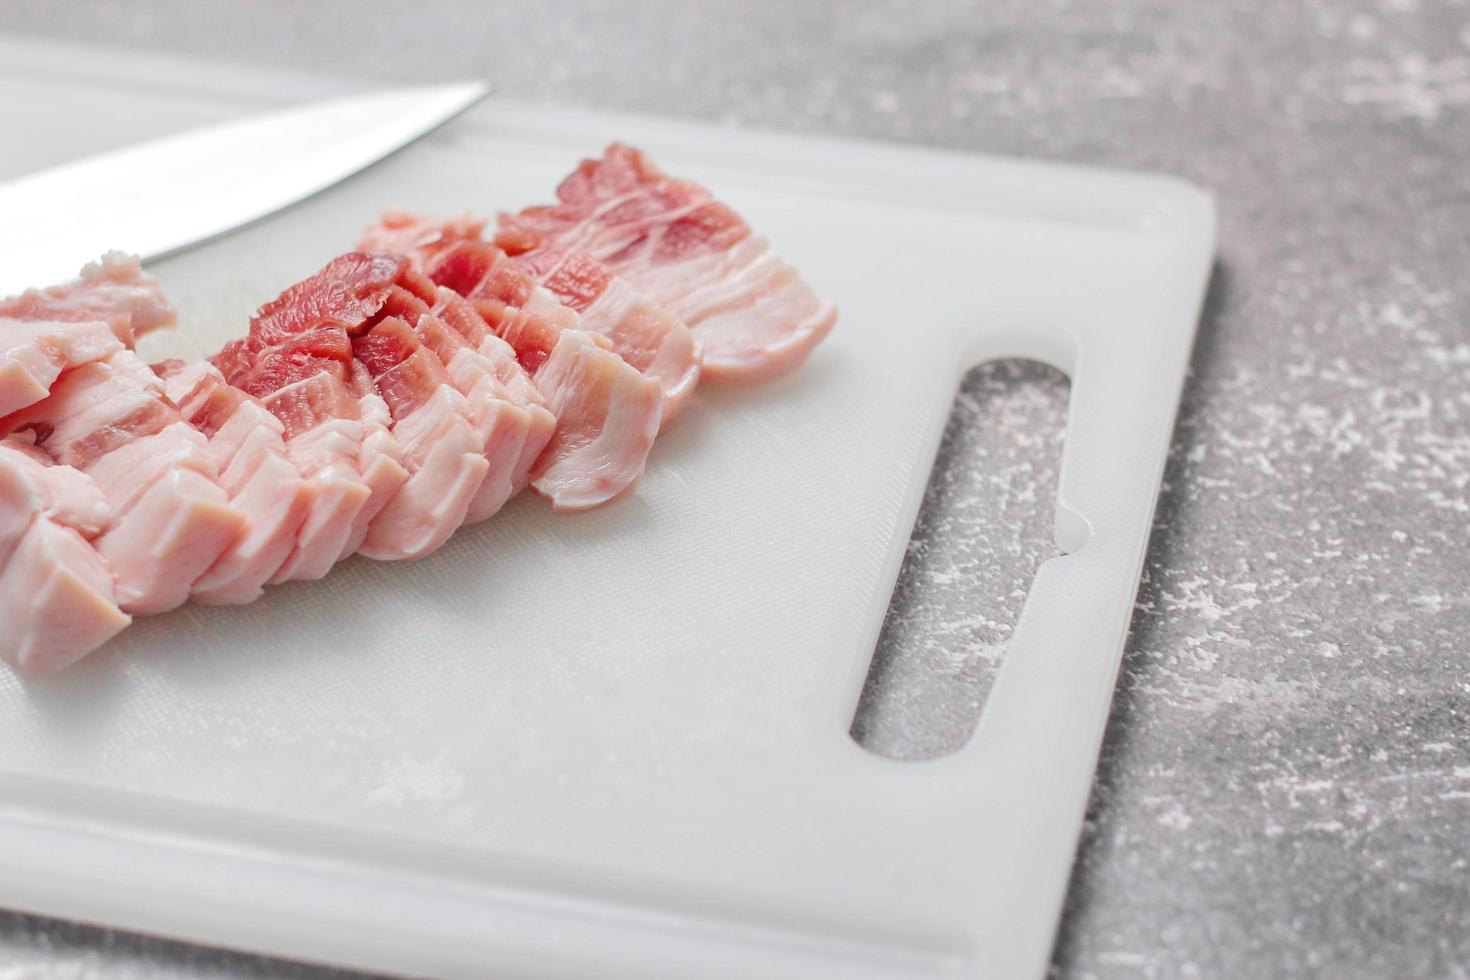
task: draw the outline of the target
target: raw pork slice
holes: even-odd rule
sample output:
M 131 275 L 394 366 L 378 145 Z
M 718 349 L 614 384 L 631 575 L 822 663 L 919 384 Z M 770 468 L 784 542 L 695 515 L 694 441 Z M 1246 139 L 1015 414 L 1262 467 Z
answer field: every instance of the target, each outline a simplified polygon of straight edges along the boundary
M 585 252 L 543 246 L 514 257 L 518 265 L 563 304 L 579 314 L 579 327 L 606 337 L 616 352 L 640 372 L 658 380 L 662 391 L 662 423 L 665 427 L 681 412 L 697 385 L 702 353 L 689 328 L 669 312 L 640 293 L 631 283 Z M 481 239 L 484 223 L 468 216 L 447 220 L 393 209 L 384 213 L 379 222 L 365 232 L 358 246 L 365 250 L 407 254 L 422 268 L 428 269 L 436 257 L 457 241 Z
M 0 457 L 26 477 L 34 501 L 38 501 L 43 515 L 57 523 L 75 530 L 90 540 L 102 533 L 111 521 L 111 512 L 101 491 L 89 476 L 72 467 L 58 464 L 36 446 L 31 433 L 19 433 L 0 438 Z M 0 556 L 4 551 L 8 524 L 0 524 Z M 11 520 L 13 513 L 8 517 L 0 514 L 0 522 Z
M 80 659 L 119 632 L 132 621 L 116 604 L 112 573 L 87 539 L 98 535 L 111 517 L 102 494 L 92 481 L 72 467 L 56 465 L 25 434 L 0 438 L 0 625 L 0 657 L 26 674 L 38 674 L 60 669 Z
M 544 448 L 555 427 L 555 419 L 537 396 L 533 402 L 516 395 L 500 380 L 494 352 L 485 353 L 471 346 L 462 334 L 438 316 L 427 312 L 418 317 L 413 329 L 421 343 L 438 357 L 452 383 L 467 401 L 475 427 L 480 435 L 488 467 L 486 477 L 468 509 L 466 523 L 482 521 L 495 513 L 526 484 L 530 465 Z M 525 377 L 504 342 L 492 336 L 485 344 L 497 344 L 505 348 L 507 361 L 521 377 Z
M 227 381 L 258 400 L 282 422 L 287 454 L 306 482 L 310 505 L 294 548 L 271 581 L 318 579 L 363 543 L 372 522 L 408 478 L 400 447 L 387 433 L 386 412 L 369 381 L 355 365 L 347 325 L 356 325 L 383 305 L 402 264 L 399 260 L 347 256 L 334 261 L 317 274 L 289 288 L 255 314 L 247 337 L 230 343 L 212 360 Z
M 176 313 L 164 296 L 156 279 L 143 271 L 138 258 L 119 252 L 110 252 L 99 261 L 85 266 L 77 280 L 39 290 L 31 290 L 19 296 L 0 301 L 0 316 L 26 320 L 103 321 L 109 324 L 122 342 L 132 347 L 135 338 L 176 323 Z
M 287 455 L 281 422 L 252 397 L 228 384 L 216 368 L 206 362 L 170 362 L 154 367 L 164 381 L 166 394 L 177 404 L 183 417 L 206 438 L 231 504 L 247 516 L 246 530 L 192 586 L 191 598 L 205 604 L 245 604 L 262 596 L 264 584 L 276 574 L 295 547 L 299 532 L 312 506 L 312 489 Z
M 475 426 L 469 402 L 452 381 L 436 353 L 424 347 L 406 318 L 427 315 L 437 292 L 431 282 L 410 270 L 405 257 L 348 253 L 264 306 L 251 325 L 249 337 L 231 344 L 214 359 L 228 380 L 262 399 L 285 422 L 289 451 L 304 439 L 311 454 L 332 456 L 342 465 L 351 459 L 364 492 L 352 517 L 344 521 L 346 506 L 332 526 L 344 533 L 339 543 L 378 559 L 416 559 L 439 547 L 466 518 L 489 469 L 483 438 Z
M 463 240 L 446 247 L 429 264 L 429 276 L 439 285 L 470 300 L 477 317 L 512 348 L 521 367 L 529 374 L 558 424 L 552 438 L 530 472 L 531 486 L 550 499 L 556 510 L 577 511 L 603 505 L 636 487 L 661 422 L 661 391 L 657 380 L 645 377 L 610 349 L 610 341 L 578 329 L 578 316 L 535 282 L 499 249 L 483 241 Z M 446 322 L 463 331 L 472 345 L 482 343 L 473 326 L 446 316 Z
M 373 522 L 360 551 L 377 559 L 408 559 L 421 557 L 438 548 L 463 523 L 488 470 L 483 443 L 472 422 L 468 401 L 452 384 L 440 359 L 420 343 L 409 323 L 396 316 L 383 319 L 352 339 L 354 356 L 368 369 L 394 420 L 392 432 L 402 449 L 410 477 Z
M 657 380 L 663 394 L 663 426 L 669 423 L 682 412 L 699 382 L 703 351 L 690 328 L 674 314 L 646 296 L 608 266 L 584 252 L 544 246 L 513 257 L 516 263 L 565 305 L 578 313 L 581 326 L 611 340 L 614 351 L 640 372 Z
M 492 357 L 471 349 L 455 330 L 431 312 L 430 302 L 438 302 L 440 290 L 420 275 L 404 275 L 403 287 L 394 291 L 378 315 L 385 317 L 354 340 L 354 347 L 362 352 L 358 360 L 382 391 L 395 418 L 416 409 L 405 401 L 405 394 L 413 401 L 413 391 L 402 388 L 404 379 L 420 381 L 426 385 L 448 386 L 463 398 L 464 414 L 472 423 L 485 471 L 459 522 L 473 523 L 492 517 L 524 483 L 516 480 L 518 460 L 529 451 L 539 452 L 546 440 L 540 416 L 550 416 L 543 407 L 530 405 L 517 398 L 498 377 Z M 460 405 L 449 391 L 430 393 L 421 391 L 428 405 Z M 444 482 L 444 477 L 431 468 L 417 482 L 428 487 Z M 422 424 L 403 418 L 404 432 L 415 432 Z M 417 364 L 419 358 L 439 361 L 437 370 L 432 363 Z M 416 499 L 412 493 L 404 498 L 406 502 Z M 402 331 L 405 327 L 412 331 L 411 337 Z M 525 378 L 517 365 L 514 372 Z
M 0 303 L 4 316 L 36 323 L 56 340 L 53 319 L 74 323 L 88 332 L 63 358 L 68 369 L 51 382 L 48 396 L 0 419 L 0 436 L 26 431 L 48 458 L 88 473 L 112 512 L 112 527 L 93 544 L 112 571 L 119 605 L 129 613 L 161 613 L 183 603 L 195 581 L 244 530 L 244 515 L 230 506 L 203 438 L 180 418 L 157 376 L 126 346 L 139 333 L 169 325 L 175 318 L 157 283 L 132 258 L 109 252 L 102 262 L 88 265 L 76 281 L 47 289 L 35 289 Z M 109 327 L 114 337 L 110 343 L 95 326 L 99 319 Z
M 378 222 L 364 231 L 356 247 L 363 252 L 408 256 L 422 271 L 437 254 L 458 241 L 482 239 L 486 221 L 466 214 L 456 218 L 446 219 L 399 209 L 388 209 L 383 212 Z
M 498 394 L 527 414 L 527 432 L 508 478 L 509 491 L 512 495 L 529 485 L 531 469 L 542 455 L 555 432 L 557 421 L 532 379 L 522 367 L 513 348 L 490 328 L 468 301 L 450 289 L 440 287 L 433 311 L 438 321 L 446 326 L 480 357 L 482 366 L 490 372 L 499 386 Z M 453 340 L 446 342 L 446 346 L 453 348 Z
M 30 321 L 0 317 L 0 418 L 45 398 L 52 385 L 64 370 L 100 359 L 123 347 L 107 323 L 100 321 L 86 322 Z
M 818 299 L 792 268 L 779 261 L 738 215 L 700 186 L 668 177 L 637 149 L 614 143 L 600 160 L 587 160 L 557 188 L 559 203 L 501 216 L 496 243 L 514 255 L 542 248 L 582 251 L 603 262 L 689 326 L 702 346 L 705 378 L 732 383 L 761 382 L 797 367 L 834 326 L 836 309 Z
M 368 503 L 360 513 L 340 558 L 345 558 L 359 550 L 366 538 L 373 522 L 410 478 L 404 459 L 405 451 L 393 433 L 394 421 L 388 406 L 376 389 L 366 368 L 354 362 L 354 389 L 358 396 L 358 411 L 361 428 L 361 441 L 357 468 L 370 491 Z
M 57 462 L 85 472 L 102 492 L 112 515 L 109 529 L 95 540 L 96 551 L 112 570 L 119 607 L 130 613 L 158 613 L 185 602 L 194 581 L 208 569 L 244 530 L 245 516 L 229 504 L 203 436 L 186 423 L 164 395 L 159 379 L 132 351 L 124 349 L 63 373 L 46 398 L 0 421 L 0 435 L 30 432 L 36 445 Z

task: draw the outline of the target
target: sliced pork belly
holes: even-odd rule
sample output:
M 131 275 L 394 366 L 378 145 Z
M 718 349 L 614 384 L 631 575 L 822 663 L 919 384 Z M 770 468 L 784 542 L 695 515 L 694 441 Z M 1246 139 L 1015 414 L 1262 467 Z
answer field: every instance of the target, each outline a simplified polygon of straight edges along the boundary
M 466 523 L 487 519 L 501 508 L 508 499 L 527 485 L 530 467 L 541 454 L 555 429 L 555 417 L 549 412 L 508 344 L 498 338 L 460 296 L 426 281 L 412 285 L 418 294 L 402 291 L 394 294 L 384 308 L 411 326 L 418 341 L 440 361 L 451 384 L 465 397 L 488 465 L 485 478 L 465 514 Z M 472 346 L 461 332 L 433 311 L 425 300 L 433 300 L 437 308 L 455 310 L 444 314 L 462 323 L 472 320 L 476 326 L 467 327 L 479 340 Z
M 483 364 L 499 382 L 501 395 L 526 412 L 527 426 L 525 438 L 508 479 L 511 494 L 517 493 L 529 484 L 532 467 L 542 455 L 555 432 L 557 420 L 531 378 L 519 363 L 514 349 L 488 326 L 466 299 L 449 289 L 440 287 L 433 310 L 435 316 L 478 354 Z
M 373 512 L 375 489 L 363 476 L 363 456 L 366 451 L 360 401 L 340 378 L 324 371 L 307 375 L 263 396 L 263 404 L 283 422 L 286 453 L 308 485 L 309 513 L 298 534 L 296 546 L 271 581 L 318 580 L 360 543 Z M 386 493 L 394 492 L 408 475 L 400 466 Z
M 547 398 L 549 410 L 560 420 L 553 440 L 562 455 L 544 454 L 531 470 L 532 485 L 560 510 L 577 511 L 596 507 L 634 489 L 642 473 L 645 459 L 659 430 L 657 382 L 616 369 L 608 362 L 616 356 L 592 343 L 588 333 L 565 331 L 536 377 Z
M 155 368 L 165 382 L 165 392 L 177 404 L 183 417 L 206 437 L 230 503 L 247 517 L 246 529 L 193 585 L 192 599 L 207 604 L 244 604 L 261 597 L 265 585 L 279 570 L 296 546 L 298 534 L 312 507 L 312 489 L 286 454 L 283 424 L 252 397 L 228 384 L 218 370 L 206 362 L 172 362 Z
M 4 416 L 45 398 L 51 386 L 65 369 L 103 358 L 123 347 L 109 325 L 103 321 L 69 322 L 46 320 L 31 321 L 0 317 L 0 416 Z
M 428 315 L 437 290 L 428 279 L 410 270 L 406 258 L 352 253 L 338 258 L 264 307 L 252 322 L 249 336 L 228 346 L 214 359 L 229 381 L 258 396 L 287 423 L 288 452 L 303 442 L 320 458 L 333 458 L 339 468 L 353 461 L 361 487 L 350 519 L 332 524 L 343 532 L 336 545 L 379 559 L 419 558 L 440 546 L 466 518 L 480 493 L 490 462 L 470 404 L 435 351 L 424 347 L 413 326 Z M 343 421 L 357 424 L 350 433 Z
M 582 327 L 609 339 L 616 353 L 642 373 L 659 381 L 663 396 L 663 422 L 665 426 L 681 413 L 697 386 L 700 375 L 703 352 L 692 331 L 674 314 L 649 298 L 605 264 L 583 252 L 546 246 L 516 256 L 514 261 L 562 303 L 578 313 Z
M 96 649 L 132 622 L 116 603 L 111 572 L 92 546 L 77 532 L 38 515 L 29 522 L 0 567 L 0 621 L 6 625 L 0 632 L 0 658 L 26 674 L 43 674 L 66 667 Z M 15 489 L 15 474 L 0 461 L 0 509 L 27 506 Z
M 91 478 L 73 467 L 58 464 L 34 443 L 34 434 L 28 432 L 9 435 L 0 440 L 0 458 L 28 481 L 32 499 L 38 503 L 44 515 L 59 524 L 77 531 L 89 540 L 101 534 L 111 521 L 111 511 L 102 492 Z M 0 556 L 5 550 L 6 531 L 0 526 Z M 16 515 L 0 513 L 0 522 L 16 520 Z
M 359 551 L 377 559 L 414 559 L 438 549 L 465 520 L 469 508 L 489 470 L 483 443 L 472 422 L 469 404 L 452 383 L 437 356 L 420 343 L 411 326 L 402 318 L 388 317 L 352 339 L 355 358 L 367 368 L 394 420 L 392 433 L 401 449 L 410 477 L 374 519 Z
M 390 209 L 383 212 L 378 222 L 364 231 L 357 245 L 360 251 L 377 254 L 402 255 L 410 258 L 419 269 L 424 269 L 435 256 L 454 243 L 463 240 L 478 240 L 483 237 L 485 221 L 466 214 L 456 218 L 446 219 L 399 209 Z
M 470 299 L 474 314 L 513 349 L 520 366 L 531 376 L 548 409 L 557 417 L 557 428 L 530 472 L 530 484 L 559 510 L 578 511 L 602 505 L 635 488 L 660 427 L 662 394 L 657 380 L 645 377 L 610 349 L 607 339 L 577 329 L 577 315 L 538 285 L 499 249 L 484 242 L 465 240 L 446 247 L 429 265 L 429 275 L 437 284 Z M 475 330 L 446 315 L 446 322 L 464 331 L 472 344 L 480 344 Z
M 30 432 L 35 444 L 57 462 L 80 469 L 96 483 L 111 510 L 111 526 L 93 542 L 97 552 L 114 574 L 118 606 L 130 613 L 158 613 L 175 607 L 185 601 L 193 584 L 244 531 L 245 516 L 230 505 L 204 437 L 183 421 L 174 405 L 165 398 L 160 380 L 132 351 L 124 349 L 64 373 L 43 400 L 0 421 L 0 435 Z
M 702 369 L 707 379 L 733 383 L 761 382 L 797 367 L 834 326 L 835 308 L 819 300 L 791 268 L 778 260 L 737 214 L 698 185 L 669 178 L 636 149 L 614 143 L 600 160 L 587 160 L 557 188 L 559 203 L 501 216 L 496 243 L 514 255 L 542 248 L 582 251 L 603 262 L 689 326 L 703 347 Z
M 465 523 L 479 522 L 495 514 L 516 493 L 524 487 L 530 464 L 525 458 L 539 456 L 555 426 L 554 416 L 538 403 L 533 406 L 520 404 L 498 378 L 495 364 L 440 318 L 430 313 L 420 316 L 414 330 L 421 343 L 438 357 L 453 385 L 466 399 L 476 429 L 481 438 L 483 455 L 488 465 L 485 478 L 468 508 Z
M 291 289 L 252 325 L 252 340 L 329 329 L 341 341 L 364 429 L 359 468 L 374 493 L 355 523 L 349 543 L 368 556 L 383 559 L 418 558 L 438 547 L 464 519 L 486 471 L 482 440 L 473 426 L 467 402 L 453 385 L 433 352 L 424 350 L 403 318 L 426 315 L 436 290 L 427 279 L 410 271 L 404 258 L 353 253 L 335 260 L 310 280 Z M 379 469 L 392 478 L 378 478 Z
M 603 263 L 583 252 L 546 246 L 515 256 L 516 264 L 563 305 L 578 313 L 579 328 L 604 336 L 623 359 L 644 374 L 658 380 L 663 394 L 662 409 L 663 426 L 667 426 L 682 410 L 698 384 L 701 350 L 688 327 Z M 449 220 L 397 210 L 385 212 L 378 223 L 366 230 L 358 246 L 364 250 L 393 252 L 407 255 L 425 270 L 456 241 L 481 239 L 484 223 L 467 216 Z
M 26 674 L 43 674 L 67 667 L 102 645 L 128 625 L 132 618 L 118 607 L 111 571 L 92 546 L 75 531 L 38 516 L 31 522 L 0 572 L 0 620 L 6 627 L 0 634 L 0 657 Z M 7 480 L 0 465 L 0 485 Z
M 57 465 L 25 433 L 0 438 L 0 625 L 0 658 L 27 674 L 41 674 L 65 667 L 98 647 L 128 625 L 132 619 L 117 606 L 111 572 L 88 540 L 104 529 L 111 515 L 96 483 L 72 467 Z
M 402 264 L 399 260 L 374 261 L 369 255 L 336 260 L 314 276 L 292 286 L 256 314 L 247 337 L 229 344 L 212 360 L 229 383 L 255 397 L 282 422 L 287 456 L 306 481 L 310 507 L 294 548 L 271 581 L 318 579 L 363 543 L 370 524 L 408 478 L 401 450 L 384 425 L 386 412 L 367 381 L 365 392 L 346 329 L 379 310 Z
M 358 462 L 358 470 L 369 489 L 369 499 L 359 514 L 341 557 L 345 558 L 359 550 L 366 538 L 372 523 L 409 479 L 409 471 L 405 465 L 403 448 L 392 433 L 394 421 L 386 402 L 377 392 L 365 367 L 355 361 L 354 368 L 355 389 L 359 397 L 358 409 L 362 434 Z
M 136 337 L 176 323 L 177 317 L 155 278 L 142 270 L 139 259 L 119 252 L 110 252 L 99 261 L 85 266 L 77 280 L 44 289 L 28 291 L 20 296 L 0 301 L 0 316 L 26 320 L 103 321 L 109 324 L 122 342 L 131 347 Z

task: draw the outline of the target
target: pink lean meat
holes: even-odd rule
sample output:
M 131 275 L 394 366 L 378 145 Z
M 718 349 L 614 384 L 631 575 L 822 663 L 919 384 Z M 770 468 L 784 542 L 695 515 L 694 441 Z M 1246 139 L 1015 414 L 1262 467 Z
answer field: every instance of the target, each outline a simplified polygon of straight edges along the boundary
M 386 306 L 405 291 L 402 281 L 432 297 L 433 285 L 410 275 L 402 258 L 351 253 L 334 260 L 315 275 L 287 289 L 253 318 L 248 338 L 230 343 L 214 360 L 228 381 L 261 399 L 282 421 L 301 470 L 322 489 L 286 572 L 292 577 L 318 577 L 353 549 L 383 559 L 421 557 L 438 547 L 461 522 L 485 474 L 482 444 L 470 421 L 468 404 L 443 376 L 437 361 L 383 320 Z
M 835 324 L 835 308 L 819 300 L 791 267 L 782 263 L 738 215 L 698 185 L 668 177 L 637 149 L 614 143 L 600 160 L 586 160 L 557 189 L 559 203 L 501 216 L 496 242 L 513 255 L 548 248 L 586 252 L 627 279 L 646 295 L 688 324 L 703 347 L 703 368 L 706 379 L 739 384 L 765 380 L 794 370 Z
M 429 262 L 428 273 L 435 283 L 467 299 L 479 319 L 512 348 L 519 363 L 532 379 L 558 423 L 550 442 L 530 471 L 531 487 L 550 499 L 557 510 L 582 510 L 602 505 L 632 490 L 641 476 L 661 422 L 661 391 L 657 380 L 645 377 L 611 350 L 606 338 L 580 330 L 577 315 L 536 283 L 499 249 L 482 241 L 461 240 L 447 247 Z M 476 346 L 482 343 L 474 328 L 457 325 Z
M 467 399 L 488 467 L 486 477 L 469 508 L 465 522 L 476 522 L 490 517 L 527 484 L 530 466 L 541 454 L 553 433 L 556 421 L 517 363 L 508 345 L 492 334 L 475 347 L 445 319 L 426 308 L 411 314 L 416 340 L 439 359 L 451 384 Z M 453 295 L 436 297 L 436 306 L 465 302 Z
M 698 383 L 701 351 L 691 332 L 681 321 L 645 296 L 607 266 L 583 252 L 544 247 L 515 256 L 514 262 L 561 303 L 577 313 L 579 328 L 607 337 L 615 352 L 644 375 L 658 380 L 662 393 L 662 423 L 665 427 L 682 411 Z M 385 212 L 379 222 L 366 230 L 359 243 L 360 249 L 407 254 L 419 268 L 428 269 L 437 257 L 457 241 L 481 239 L 484 223 L 466 216 L 447 220 L 395 210 Z

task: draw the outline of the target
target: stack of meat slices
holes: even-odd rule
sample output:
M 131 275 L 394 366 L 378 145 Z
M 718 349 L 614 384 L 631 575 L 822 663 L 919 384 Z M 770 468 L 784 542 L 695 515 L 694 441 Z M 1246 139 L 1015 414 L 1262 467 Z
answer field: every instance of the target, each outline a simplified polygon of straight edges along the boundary
M 557 188 L 558 205 L 526 208 L 518 216 L 502 215 L 496 243 L 532 266 L 554 271 L 562 267 L 560 256 L 576 251 L 598 261 L 637 286 L 647 298 L 687 324 L 703 347 L 702 366 L 706 379 L 736 384 L 772 379 L 797 367 L 835 325 L 835 308 L 818 300 L 793 269 L 781 262 L 732 209 L 715 200 L 706 188 L 666 176 L 639 150 L 615 143 L 600 160 L 587 160 Z
M 214 604 L 250 603 L 271 583 L 318 578 L 354 552 L 379 560 L 417 559 L 434 551 L 461 525 L 489 518 L 526 486 L 564 512 L 603 506 L 636 488 L 657 434 L 685 410 L 700 379 L 745 383 L 795 368 L 830 329 L 836 316 L 735 215 L 700 187 L 663 176 L 639 151 L 614 145 L 601 160 L 585 162 L 558 190 L 559 204 L 504 217 L 493 240 L 479 221 L 387 212 L 357 245 L 258 310 L 244 335 L 206 361 L 145 364 L 134 351 L 135 339 L 176 319 L 155 280 L 127 256 L 110 254 L 73 282 L 0 302 L 0 656 L 27 674 L 59 669 L 88 654 L 139 615 L 167 611 L 189 599 Z

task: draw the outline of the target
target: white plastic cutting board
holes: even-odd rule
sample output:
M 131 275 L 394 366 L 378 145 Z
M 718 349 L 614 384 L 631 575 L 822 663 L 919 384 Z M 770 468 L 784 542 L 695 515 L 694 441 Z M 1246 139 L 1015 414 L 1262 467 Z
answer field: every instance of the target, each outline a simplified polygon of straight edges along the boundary
M 548 200 L 561 174 L 614 138 L 639 144 L 670 170 L 716 188 L 841 310 L 837 330 L 799 373 L 748 391 L 708 389 L 657 447 L 638 497 L 590 516 L 558 517 L 529 495 L 416 566 L 353 560 L 322 582 L 281 587 L 247 609 L 191 608 L 141 623 L 77 670 L 28 686 L 0 673 L 0 905 L 312 960 L 435 975 L 590 979 L 1040 977 L 1047 962 L 1115 676 L 1213 245 L 1213 207 L 1202 192 L 1173 180 L 862 143 L 813 141 L 594 113 L 532 108 L 493 99 L 426 141 L 292 211 L 156 267 L 185 321 L 146 354 L 203 353 L 243 329 L 246 312 L 346 247 L 381 205 L 484 211 Z M 958 378 L 981 359 L 1020 355 L 1053 362 L 1074 378 L 1056 527 L 1064 555 L 1041 567 L 975 737 L 955 755 L 903 764 L 867 755 L 847 730 Z M 282 77 L 0 45 L 0 178 L 98 148 L 327 92 Z

